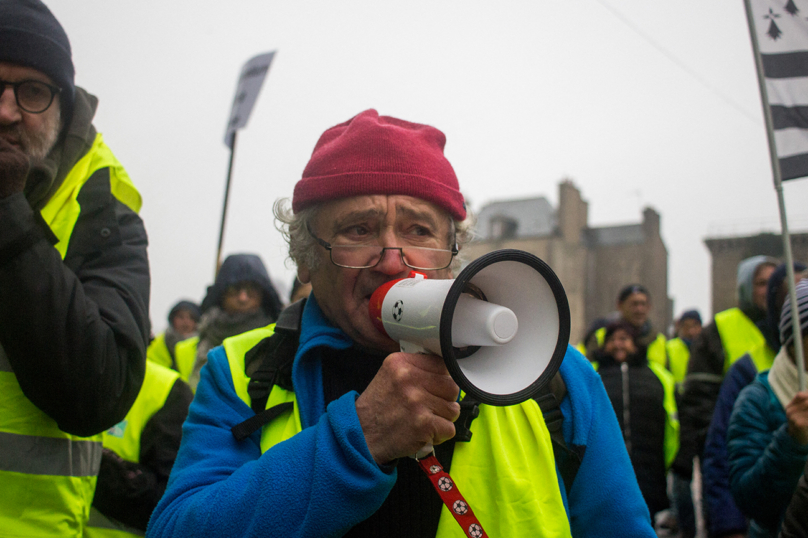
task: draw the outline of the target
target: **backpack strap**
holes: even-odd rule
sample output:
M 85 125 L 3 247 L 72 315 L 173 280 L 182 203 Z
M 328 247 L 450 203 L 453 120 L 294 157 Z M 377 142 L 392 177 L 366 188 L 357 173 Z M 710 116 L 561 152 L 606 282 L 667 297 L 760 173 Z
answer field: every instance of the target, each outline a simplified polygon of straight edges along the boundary
M 560 405 L 567 393 L 567 388 L 559 372 L 556 372 L 550 383 L 543 388 L 538 395 L 534 397 L 542 411 L 543 416 L 550 435 L 555 459 L 559 472 L 564 483 L 567 496 L 569 496 L 571 488 L 580 467 L 586 446 L 578 446 L 568 447 L 563 435 L 563 416 Z
M 285 308 L 278 316 L 273 335 L 262 340 L 245 354 L 245 371 L 250 380 L 248 387 L 248 394 L 251 400 L 251 407 L 256 415 L 234 426 L 231 430 L 236 439 L 241 441 L 293 406 L 291 401 L 265 409 L 272 387 L 277 385 L 286 390 L 293 391 L 292 368 L 299 341 L 302 314 L 306 300 L 302 299 Z
M 574 480 L 581 464 L 585 447 L 568 448 L 563 435 L 563 415 L 560 409 L 560 405 L 567 393 L 566 385 L 561 376 L 557 371 L 550 382 L 534 397 L 540 408 L 551 438 L 554 456 L 568 496 Z M 467 396 L 460 402 L 461 410 L 460 416 L 455 423 L 456 434 L 452 441 L 456 442 L 470 442 L 472 435 L 470 429 L 471 423 L 479 414 L 479 402 Z

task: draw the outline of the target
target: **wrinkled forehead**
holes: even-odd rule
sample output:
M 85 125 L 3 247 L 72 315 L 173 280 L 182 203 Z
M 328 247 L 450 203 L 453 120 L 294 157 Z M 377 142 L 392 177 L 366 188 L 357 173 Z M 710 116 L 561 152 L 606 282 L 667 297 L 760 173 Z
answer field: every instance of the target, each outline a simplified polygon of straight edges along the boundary
M 428 201 L 406 195 L 363 195 L 339 199 L 319 205 L 316 212 L 315 221 L 319 229 L 334 230 L 343 226 L 363 222 L 385 222 L 389 224 L 400 223 L 406 221 L 416 221 L 428 226 L 437 231 L 450 231 L 452 219 L 447 211 Z

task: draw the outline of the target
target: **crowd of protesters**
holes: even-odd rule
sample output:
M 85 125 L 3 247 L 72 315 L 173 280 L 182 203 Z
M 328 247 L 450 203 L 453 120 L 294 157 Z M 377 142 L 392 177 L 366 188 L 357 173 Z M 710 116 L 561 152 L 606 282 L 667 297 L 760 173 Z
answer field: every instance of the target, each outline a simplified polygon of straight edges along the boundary
M 0 0 L 0 315 L 0 535 L 9 536 L 255 536 L 451 536 L 507 536 L 654 536 L 656 526 L 684 538 L 697 536 L 694 498 L 699 498 L 708 536 L 808 537 L 808 392 L 799 389 L 794 333 L 808 335 L 808 283 L 805 265 L 794 263 L 797 317 L 793 317 L 786 268 L 778 259 L 753 255 L 737 268 L 738 306 L 718 313 L 704 327 L 698 310 L 682 311 L 672 329 L 651 325 L 652 298 L 643 283 L 628 283 L 616 293 L 616 308 L 593 322 L 577 351 L 570 345 L 546 393 L 511 407 L 486 406 L 463 395 L 438 356 L 406 353 L 371 323 L 366 307 L 373 290 L 416 269 L 434 278 L 451 278 L 470 233 L 470 221 L 455 172 L 444 155 L 445 135 L 436 128 L 366 111 L 322 133 L 290 203 L 275 204 L 275 215 L 299 271 L 288 300 L 281 298 L 257 254 L 227 256 L 200 304 L 186 298 L 170 308 L 167 329 L 151 338 L 148 314 L 150 283 L 146 231 L 139 215 L 141 199 L 133 181 L 92 125 L 98 99 L 75 85 L 70 40 L 41 0 Z M 429 444 L 434 453 L 420 460 L 408 457 Z M 694 469 L 700 472 L 702 492 L 694 497 Z
M 647 290 L 639 284 L 627 285 L 618 295 L 616 312 L 595 321 L 582 345 L 594 367 L 598 369 L 614 407 L 640 487 L 652 515 L 672 508 L 659 522 L 684 538 L 698 535 L 692 480 L 695 464 L 701 475 L 699 495 L 705 530 L 709 536 L 776 537 L 785 518 L 792 529 L 805 529 L 805 514 L 796 515 L 796 507 L 785 513 L 793 494 L 795 506 L 804 506 L 804 490 L 794 494 L 808 455 L 808 393 L 799 390 L 792 328 L 799 327 L 804 335 L 808 328 L 808 274 L 803 263 L 794 263 L 799 319 L 794 322 L 788 292 L 787 267 L 771 257 L 755 256 L 740 262 L 737 272 L 738 306 L 718 313 L 704 328 L 698 311 L 684 311 L 676 321 L 673 338 L 667 341 L 664 368 L 647 354 L 659 337 L 649 338 L 648 308 L 652 300 Z

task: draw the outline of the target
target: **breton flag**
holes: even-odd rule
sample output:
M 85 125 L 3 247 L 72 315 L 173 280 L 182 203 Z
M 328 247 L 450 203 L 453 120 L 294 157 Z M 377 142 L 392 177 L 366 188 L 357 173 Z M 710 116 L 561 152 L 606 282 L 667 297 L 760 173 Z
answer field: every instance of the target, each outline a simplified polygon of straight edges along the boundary
M 774 147 L 780 167 L 781 181 L 808 176 L 808 0 L 747 0 L 753 43 L 757 42 L 756 59 L 762 75 L 768 102 L 764 102 L 764 107 L 769 106 Z

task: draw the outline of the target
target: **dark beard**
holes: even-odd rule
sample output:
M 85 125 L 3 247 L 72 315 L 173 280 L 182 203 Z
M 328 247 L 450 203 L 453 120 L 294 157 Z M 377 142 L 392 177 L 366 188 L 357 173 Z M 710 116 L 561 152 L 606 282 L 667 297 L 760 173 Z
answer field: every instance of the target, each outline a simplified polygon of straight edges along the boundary
M 20 123 L 9 126 L 0 126 L 0 136 L 6 136 L 7 138 L 20 144 L 22 150 L 28 157 L 32 164 L 40 162 L 46 157 L 57 141 L 61 125 L 61 120 L 60 111 L 57 107 L 56 114 L 50 115 L 41 132 L 32 132 L 27 129 Z

